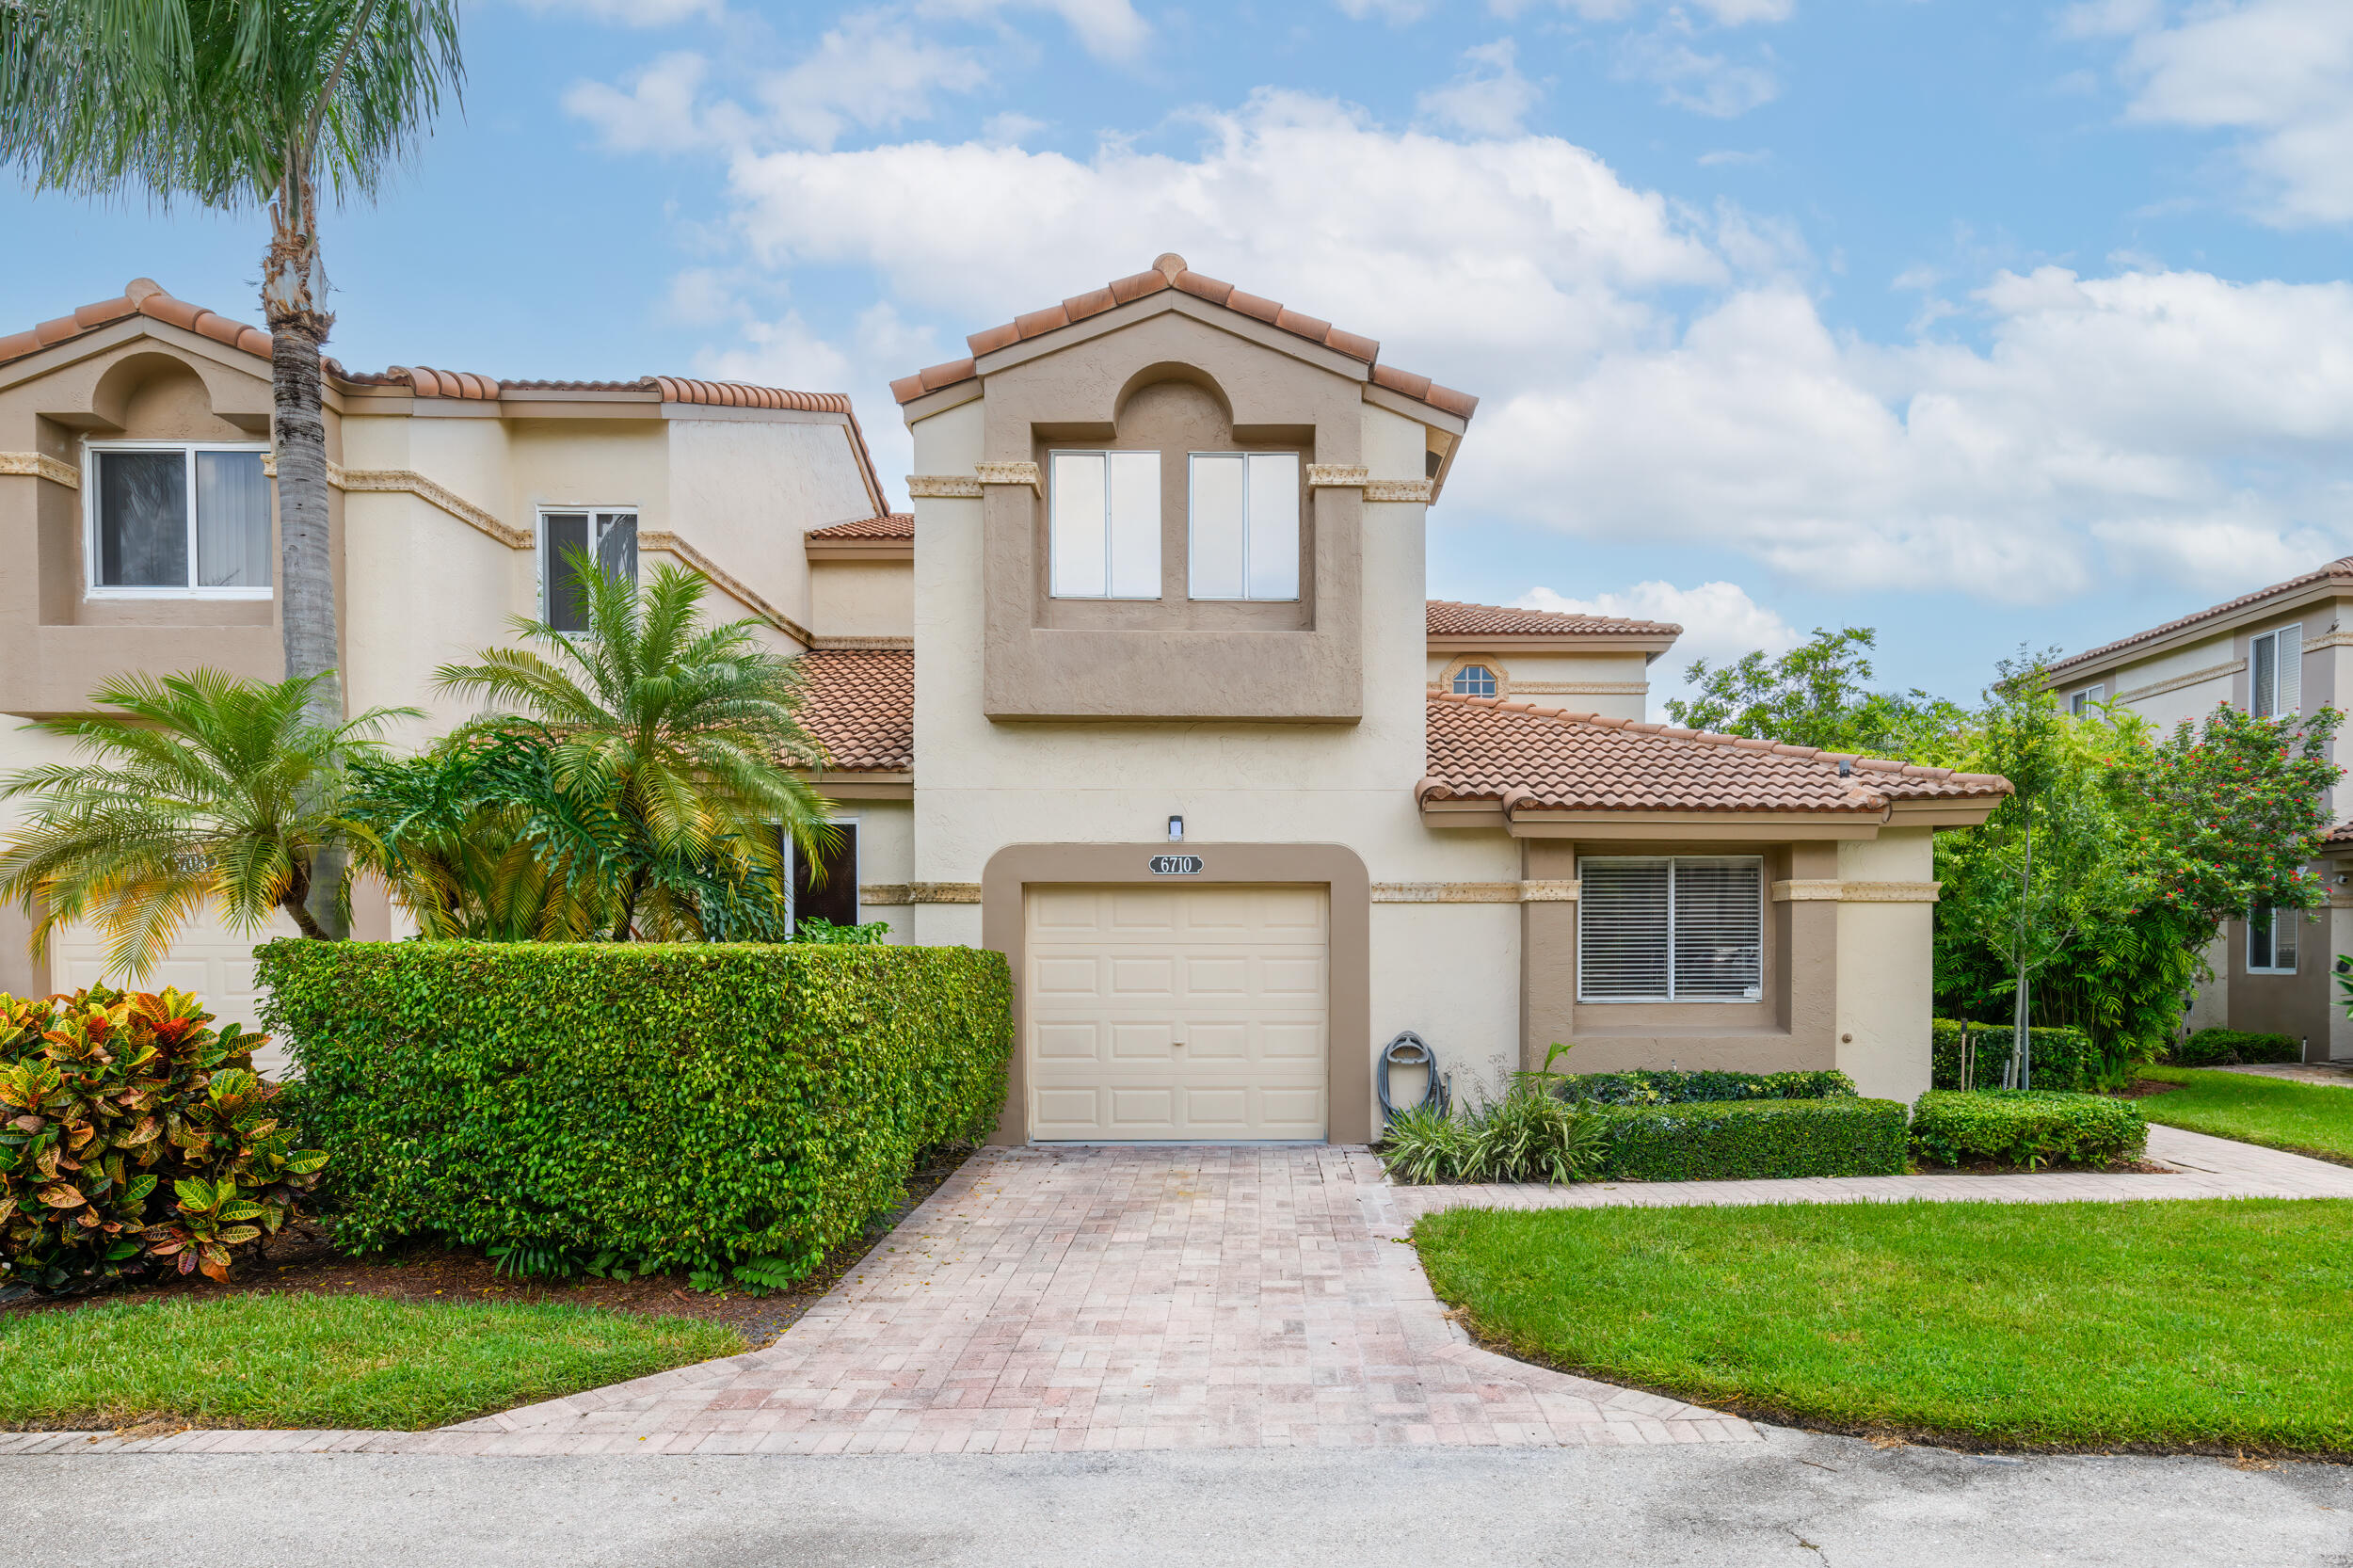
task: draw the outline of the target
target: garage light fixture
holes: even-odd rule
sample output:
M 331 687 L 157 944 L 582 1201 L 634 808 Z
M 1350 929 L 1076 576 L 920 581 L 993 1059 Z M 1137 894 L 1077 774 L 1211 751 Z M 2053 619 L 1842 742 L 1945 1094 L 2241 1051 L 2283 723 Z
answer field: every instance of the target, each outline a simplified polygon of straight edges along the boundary
M 1172 842 L 1179 842 L 1184 840 L 1185 832 L 1184 818 L 1180 815 L 1170 815 L 1167 819 L 1167 840 Z

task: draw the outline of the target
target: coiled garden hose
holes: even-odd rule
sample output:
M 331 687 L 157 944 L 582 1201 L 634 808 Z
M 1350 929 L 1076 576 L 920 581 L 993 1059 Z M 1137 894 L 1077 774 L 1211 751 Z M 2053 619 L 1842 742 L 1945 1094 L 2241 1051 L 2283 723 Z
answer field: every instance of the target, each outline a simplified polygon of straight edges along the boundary
M 1400 1066 L 1418 1066 L 1427 1069 L 1426 1092 L 1414 1109 L 1433 1108 L 1444 1113 L 1450 1106 L 1450 1079 L 1440 1076 L 1434 1051 L 1417 1032 L 1407 1031 L 1400 1032 L 1386 1047 L 1377 1062 L 1376 1087 L 1385 1124 L 1401 1110 L 1390 1098 L 1389 1073 L 1392 1063 Z

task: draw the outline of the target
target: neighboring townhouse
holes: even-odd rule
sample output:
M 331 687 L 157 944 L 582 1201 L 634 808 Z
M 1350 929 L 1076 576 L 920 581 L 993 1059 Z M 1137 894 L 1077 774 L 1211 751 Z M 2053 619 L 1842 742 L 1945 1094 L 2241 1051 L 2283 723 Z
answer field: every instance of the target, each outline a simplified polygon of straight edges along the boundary
M 1003 1140 L 1368 1139 L 1375 1131 L 1374 1061 L 1400 1031 L 1419 1032 L 1466 1090 L 1575 1040 L 1575 1067 L 1844 1068 L 1870 1094 L 1913 1097 L 1929 1081 L 1931 834 L 1980 822 L 2008 789 L 2004 781 L 1643 724 L 1646 670 L 1678 628 L 1426 600 L 1425 523 L 1467 431 L 1476 400 L 1384 362 L 1377 344 L 1160 258 L 1151 269 L 971 336 L 971 355 L 893 384 L 914 439 L 913 515 L 812 533 L 806 541 L 817 602 L 872 618 L 810 655 L 810 722 L 827 741 L 856 860 L 824 884 L 905 940 L 995 947 L 1013 962 L 1019 1036 Z
M 329 363 L 325 396 L 344 696 L 348 707 L 419 706 L 430 715 L 393 737 L 408 745 L 460 720 L 465 707 L 432 691 L 436 666 L 511 640 L 514 616 L 574 614 L 561 546 L 579 545 L 625 576 L 666 559 L 693 568 L 712 582 L 711 612 L 759 620 L 774 648 L 797 654 L 818 642 L 809 627 L 837 612 L 860 630 L 888 609 L 828 596 L 857 568 L 802 543 L 804 534 L 883 514 L 886 503 L 846 397 L 667 377 L 623 382 L 506 381 L 420 367 L 358 374 Z M 178 299 L 142 278 L 113 297 L 0 341 L 0 713 L 30 718 L 86 711 L 88 691 L 117 672 L 213 667 L 271 680 L 283 674 L 271 494 L 269 337 L 255 328 Z M 181 939 L 156 980 L 205 993 L 224 1018 L 251 1020 L 251 945 L 204 920 Z M 0 990 L 41 992 L 98 979 L 101 946 L 87 929 L 64 933 L 44 968 L 26 956 L 27 920 L 12 906 L 0 914 Z M 69 745 L 0 723 L 0 769 L 71 757 Z M 379 894 L 355 910 L 360 935 L 392 935 L 398 918 Z
M 2263 717 L 2309 713 L 2353 698 L 2353 558 L 2345 556 L 2306 573 L 2060 661 L 2048 672 L 2051 685 L 2068 710 L 2080 715 L 2101 702 L 2121 706 L 2168 730 L 2227 704 Z M 2331 792 L 2329 818 L 2334 824 L 2315 864 L 2329 893 L 2325 907 L 2310 912 L 2261 909 L 2230 923 L 2206 956 L 2216 977 L 2195 998 L 2188 1024 L 2294 1035 L 2303 1043 L 2306 1061 L 2353 1060 L 2353 1022 L 2346 1019 L 2331 973 L 2336 955 L 2353 952 L 2353 781 L 2342 780 Z

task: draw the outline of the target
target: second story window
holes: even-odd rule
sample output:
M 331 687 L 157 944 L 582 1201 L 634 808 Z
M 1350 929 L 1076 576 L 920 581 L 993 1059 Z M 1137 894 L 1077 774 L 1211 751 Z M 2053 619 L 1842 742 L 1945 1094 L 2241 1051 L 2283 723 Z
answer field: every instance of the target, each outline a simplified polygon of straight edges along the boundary
M 1300 517 L 1298 456 L 1291 453 L 1194 453 L 1190 456 L 1190 597 L 1196 600 L 1296 600 L 1299 597 Z
M 1492 697 L 1497 695 L 1498 685 L 1497 675 L 1493 668 L 1484 664 L 1470 664 L 1454 672 L 1449 688 L 1452 695 L 1480 697 Z
M 568 554 L 574 551 L 588 554 L 606 574 L 633 584 L 637 577 L 637 516 L 633 510 L 586 508 L 543 511 L 540 516 L 541 566 L 541 613 L 548 624 L 561 632 L 587 631 L 588 621 L 578 575 Z
M 2301 712 L 2300 682 L 2302 657 L 2300 625 L 2292 625 L 2251 638 L 2249 657 L 2249 680 L 2250 713 L 2259 718 L 2292 716 Z
M 269 480 L 264 472 L 264 447 L 148 442 L 91 445 L 87 559 L 90 590 L 101 595 L 267 598 L 271 592 L 273 553 Z
M 2090 715 L 2095 707 L 2105 700 L 2105 684 L 2097 684 L 2072 694 L 2070 700 L 2070 715 L 2080 718 Z
M 1160 454 L 1145 452 L 1057 452 L 1051 455 L 1049 477 L 1049 594 L 1065 599 L 1158 600 L 1161 598 Z

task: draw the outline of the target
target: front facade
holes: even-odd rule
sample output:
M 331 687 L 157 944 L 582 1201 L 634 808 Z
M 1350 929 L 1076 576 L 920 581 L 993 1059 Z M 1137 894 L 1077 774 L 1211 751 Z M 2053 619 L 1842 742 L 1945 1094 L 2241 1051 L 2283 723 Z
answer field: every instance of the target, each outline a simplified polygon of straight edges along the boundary
M 553 549 L 576 543 L 615 571 L 664 553 L 712 580 L 718 614 L 756 617 L 800 664 L 843 844 L 834 864 L 795 875 L 798 916 L 888 923 L 892 941 L 991 946 L 1013 965 L 1019 1040 L 1001 1139 L 1367 1141 L 1378 1128 L 1377 1059 L 1405 1031 L 1432 1044 L 1460 1094 L 1492 1093 L 1562 1040 L 1576 1067 L 1843 1068 L 1868 1094 L 1910 1099 L 1928 1086 L 1932 833 L 1982 821 L 2003 782 L 1645 724 L 1648 672 L 1680 628 L 1427 600 L 1424 527 L 1469 429 L 1477 400 L 1383 362 L 1378 344 L 1197 274 L 1171 255 L 1141 273 L 971 337 L 972 355 L 894 384 L 915 447 L 910 512 L 888 511 L 845 399 L 660 378 L 630 383 L 510 382 L 418 368 L 329 376 L 328 428 L 346 703 L 427 706 L 411 743 L 461 718 L 430 692 L 433 668 L 508 638 L 507 621 L 561 599 Z M 208 664 L 273 679 L 281 667 L 269 517 L 267 339 L 137 283 L 122 296 L 0 343 L 1 709 L 25 717 L 76 711 L 105 674 Z M 249 942 L 200 928 L 156 979 L 204 992 L 226 1018 L 251 1014 Z M 96 939 L 72 932 L 35 973 L 14 912 L 0 932 L 0 988 L 41 990 L 99 977 Z M 9 731 L 0 766 L 22 767 L 56 751 Z M 378 898 L 357 934 L 396 935 L 402 913 Z
M 815 645 L 808 529 L 880 514 L 883 498 L 846 397 L 661 377 L 620 383 L 505 381 L 419 367 L 354 374 L 329 363 L 324 390 L 343 690 L 349 712 L 380 705 L 424 708 L 392 738 L 411 745 L 463 720 L 465 707 L 432 691 L 435 668 L 513 640 L 513 617 L 571 613 L 564 547 L 578 546 L 624 574 L 673 560 L 708 577 L 714 616 L 756 618 L 777 649 L 797 654 Z M 267 335 L 136 280 L 122 294 L 0 341 L 0 713 L 19 720 L 86 712 L 89 691 L 112 675 L 210 667 L 269 680 L 283 675 L 270 449 L 271 368 Z M 202 992 L 224 1020 L 252 1022 L 251 942 L 205 920 L 187 932 L 152 982 Z M 96 933 L 69 928 L 40 964 L 26 953 L 30 920 L 13 905 L 0 911 L 0 991 L 35 994 L 93 983 L 106 970 Z M 0 720 L 0 771 L 72 759 L 71 746 Z M 384 936 L 402 930 L 401 913 L 364 888 L 354 911 L 358 935 Z
M 2262 717 L 2289 716 L 2345 706 L 2353 692 L 2353 557 L 2346 556 L 2297 577 L 2061 661 L 2049 671 L 2052 688 L 2064 707 L 2078 714 L 2103 702 L 2139 713 L 2166 730 L 2228 705 Z M 2353 1029 L 2336 993 L 2332 971 L 2335 956 L 2353 949 L 2353 780 L 2340 780 L 2329 803 L 2332 828 L 2315 864 L 2329 896 L 2316 911 L 2251 911 L 2249 920 L 2232 921 L 2205 956 L 2214 975 L 2191 1005 L 2186 1026 L 2284 1033 L 2300 1040 L 2306 1061 L 2353 1060 Z

